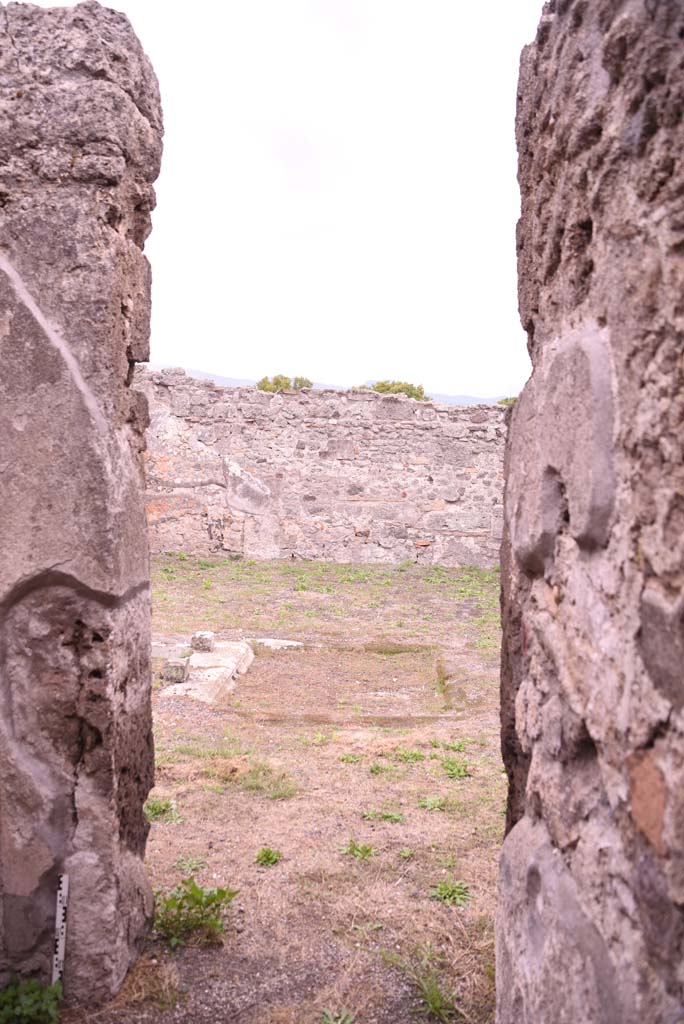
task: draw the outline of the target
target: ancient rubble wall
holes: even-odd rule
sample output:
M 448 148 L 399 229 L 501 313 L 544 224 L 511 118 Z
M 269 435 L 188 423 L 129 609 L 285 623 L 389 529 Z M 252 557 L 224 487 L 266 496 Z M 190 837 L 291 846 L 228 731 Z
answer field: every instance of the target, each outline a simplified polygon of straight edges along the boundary
M 502 1024 L 582 1021 L 591 1024 L 671 1024 L 684 1020 L 684 166 L 684 8 L 679 0 L 553 0 L 545 8 L 536 39 L 522 56 L 517 123 L 522 211 L 518 237 L 520 310 L 535 370 L 513 412 L 509 440 L 502 575 L 504 581 L 503 748 L 511 783 L 508 833 L 502 852 L 497 936 L 498 1021 Z
M 0 6 L 0 486 L 0 986 L 13 974 L 50 981 L 58 876 L 70 877 L 65 991 L 71 999 L 94 1002 L 117 991 L 151 916 L 151 894 L 142 863 L 147 827 L 142 805 L 153 779 L 149 662 L 150 648 L 148 556 L 140 454 L 146 417 L 144 398 L 130 388 L 133 363 L 148 358 L 150 271 L 141 250 L 149 229 L 161 152 L 161 112 L 156 78 L 125 16 L 90 2 L 71 9 L 44 9 L 19 3 Z
M 498 564 L 502 515 L 504 408 L 496 406 L 449 407 L 363 391 L 315 391 L 269 394 L 253 388 L 224 388 L 188 376 L 177 369 L 139 375 L 149 399 L 151 418 L 147 458 L 147 502 L 152 550 L 179 550 L 196 553 L 221 551 L 259 559 L 298 557 L 347 562 L 397 562 L 407 559 L 447 565 L 468 564 L 489 567 Z

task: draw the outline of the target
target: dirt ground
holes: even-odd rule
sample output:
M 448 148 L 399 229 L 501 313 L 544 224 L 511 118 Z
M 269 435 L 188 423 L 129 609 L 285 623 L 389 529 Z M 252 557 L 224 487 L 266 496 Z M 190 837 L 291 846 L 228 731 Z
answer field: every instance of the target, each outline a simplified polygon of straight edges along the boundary
M 505 779 L 498 749 L 498 573 L 469 569 L 240 562 L 170 555 L 154 564 L 154 635 L 181 643 L 197 629 L 213 629 L 224 639 L 274 637 L 302 641 L 303 647 L 273 652 L 258 643 L 252 667 L 221 706 L 210 707 L 188 699 L 163 698 L 157 681 L 154 698 L 158 782 L 152 796 L 165 809 L 151 827 L 146 863 L 154 888 L 166 892 L 191 873 L 202 886 L 228 886 L 239 891 L 227 915 L 223 946 L 172 950 L 156 937 L 115 1003 L 95 1013 L 64 1015 L 65 1024 L 141 1024 L 145 1022 L 197 1024 L 406 1024 L 422 1018 L 484 1023 L 493 1020 L 493 918 L 497 859 L 504 821 Z M 432 892 L 441 882 L 464 882 L 467 904 L 446 906 Z M 264 846 L 282 853 L 274 867 L 258 867 L 255 856 Z

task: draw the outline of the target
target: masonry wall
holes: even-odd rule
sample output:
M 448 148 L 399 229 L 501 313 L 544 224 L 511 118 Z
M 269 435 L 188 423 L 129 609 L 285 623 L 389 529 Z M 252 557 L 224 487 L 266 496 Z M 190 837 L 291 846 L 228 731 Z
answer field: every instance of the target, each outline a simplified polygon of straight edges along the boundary
M 56 897 L 61 876 L 70 882 L 64 990 L 68 999 L 90 1004 L 115 994 L 149 929 L 153 896 L 142 864 L 148 828 L 142 805 L 154 779 L 150 698 L 150 617 L 148 557 L 140 454 L 146 420 L 145 400 L 130 387 L 133 363 L 148 358 L 150 271 L 142 250 L 148 232 L 161 153 L 161 112 L 156 78 L 125 16 L 89 1 L 74 8 L 46 9 L 20 3 L 0 8 L 0 592 L 0 988 L 14 975 L 50 981 L 54 948 Z
M 555 0 L 545 6 L 535 42 L 522 54 L 517 125 L 522 212 L 518 235 L 520 311 L 535 369 L 513 411 L 509 439 L 502 568 L 504 627 L 502 694 L 502 746 L 510 780 L 509 831 L 502 850 L 497 931 L 498 1021 L 502 1024 L 676 1024 L 684 1020 L 684 165 L 684 8 L 680 0 Z
M 147 506 L 152 549 L 207 553 L 219 551 L 256 558 L 308 558 L 347 562 L 397 562 L 405 560 L 452 565 L 467 564 L 490 567 L 498 564 L 501 535 L 505 409 L 497 406 L 449 407 L 363 391 L 313 391 L 272 395 L 252 388 L 225 388 L 189 377 L 177 369 L 139 375 L 152 411 L 147 454 Z

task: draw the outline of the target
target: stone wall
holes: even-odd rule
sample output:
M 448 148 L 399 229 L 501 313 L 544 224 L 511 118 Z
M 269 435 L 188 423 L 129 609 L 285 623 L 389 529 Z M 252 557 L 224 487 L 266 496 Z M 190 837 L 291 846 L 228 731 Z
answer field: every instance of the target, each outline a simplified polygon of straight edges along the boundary
M 181 550 L 194 553 L 226 552 L 256 558 L 313 558 L 344 562 L 397 562 L 407 559 L 428 563 L 498 565 L 502 514 L 504 409 L 496 406 L 448 407 L 364 391 L 315 391 L 269 394 L 250 388 L 224 388 L 186 376 L 181 370 L 166 370 L 139 377 L 149 397 L 151 416 L 147 455 L 148 507 L 152 550 Z
M 502 1024 L 577 1022 L 595 1024 L 673 1024 L 684 1020 L 684 169 L 684 8 L 680 0 L 553 0 L 544 10 L 535 43 L 523 52 L 517 126 L 522 211 L 518 238 L 520 310 L 535 370 L 513 412 L 509 441 L 503 566 L 504 651 L 502 680 L 503 748 L 510 779 L 509 832 L 503 847 L 497 934 L 498 1021 Z
M 65 991 L 71 999 L 94 1002 L 117 991 L 151 916 L 151 894 L 142 861 L 148 827 L 142 805 L 153 779 L 149 662 L 150 650 L 148 559 L 140 454 L 146 417 L 144 399 L 129 387 L 134 361 L 148 358 L 150 268 L 141 250 L 149 228 L 161 151 L 161 115 L 156 78 L 125 17 L 91 2 L 72 9 L 46 9 L 20 4 L 0 5 L 0 439 L 0 987 L 14 974 L 50 981 L 58 879 L 64 873 L 70 880 Z

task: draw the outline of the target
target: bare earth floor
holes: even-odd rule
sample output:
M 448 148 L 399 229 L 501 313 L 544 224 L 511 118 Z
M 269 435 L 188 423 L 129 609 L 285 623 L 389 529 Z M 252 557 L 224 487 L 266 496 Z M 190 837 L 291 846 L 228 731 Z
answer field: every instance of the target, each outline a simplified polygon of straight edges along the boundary
M 227 917 L 223 947 L 170 950 L 157 938 L 113 1005 L 93 1014 L 65 1014 L 66 1024 L 162 1022 L 265 1024 L 382 1024 L 407 1024 L 421 1018 L 485 1023 L 493 1019 L 493 918 L 497 857 L 502 836 L 505 782 L 499 751 L 498 706 L 498 573 L 414 566 L 345 566 L 316 563 L 259 563 L 169 555 L 154 564 L 154 635 L 178 642 L 198 629 L 213 629 L 224 639 L 275 637 L 305 642 L 301 648 L 273 652 L 258 644 L 253 665 L 220 707 L 161 696 L 159 680 L 154 691 L 157 779 L 152 806 L 168 807 L 152 825 L 146 863 L 155 889 L 167 891 L 192 872 L 202 886 L 228 886 L 239 891 Z M 440 882 L 462 881 L 470 898 L 464 907 L 443 905 L 432 892 Z M 282 852 L 273 867 L 258 867 L 254 859 L 263 846 Z M 431 1018 L 426 1005 L 438 1006 L 440 992 L 455 1008 Z M 371 849 L 362 860 L 345 851 L 351 840 Z

